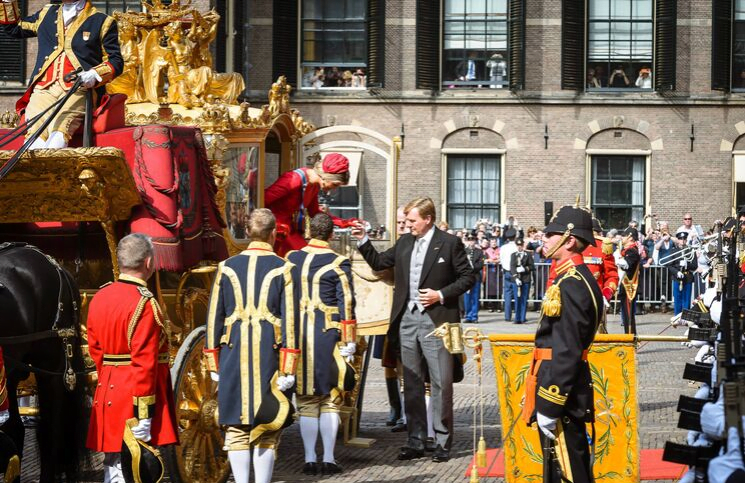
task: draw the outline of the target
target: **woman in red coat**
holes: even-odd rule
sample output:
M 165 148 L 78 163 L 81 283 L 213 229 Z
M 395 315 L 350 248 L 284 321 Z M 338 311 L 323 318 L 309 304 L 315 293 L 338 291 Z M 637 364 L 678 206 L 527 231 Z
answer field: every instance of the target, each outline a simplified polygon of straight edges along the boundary
M 349 182 L 349 160 L 344 156 L 338 153 L 330 153 L 321 161 L 317 161 L 313 168 L 300 168 L 284 173 L 269 187 L 265 191 L 264 203 L 266 208 L 270 209 L 276 218 L 278 234 L 275 249 L 276 253 L 281 256 L 292 250 L 300 249 L 307 245 L 306 227 L 313 216 L 321 211 L 318 202 L 319 190 L 330 191 L 345 185 Z M 348 221 L 332 216 L 335 226 L 347 227 Z

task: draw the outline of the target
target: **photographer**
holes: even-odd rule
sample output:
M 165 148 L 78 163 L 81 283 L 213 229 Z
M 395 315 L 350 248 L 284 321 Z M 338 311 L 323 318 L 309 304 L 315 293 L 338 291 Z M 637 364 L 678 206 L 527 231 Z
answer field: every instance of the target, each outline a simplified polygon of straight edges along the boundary
M 611 74 L 609 81 L 609 87 L 616 88 L 624 88 L 629 87 L 630 81 L 625 72 L 622 65 L 618 64 Z
M 644 89 L 652 89 L 651 68 L 645 66 L 640 69 L 639 74 L 637 78 L 635 83 L 636 87 Z

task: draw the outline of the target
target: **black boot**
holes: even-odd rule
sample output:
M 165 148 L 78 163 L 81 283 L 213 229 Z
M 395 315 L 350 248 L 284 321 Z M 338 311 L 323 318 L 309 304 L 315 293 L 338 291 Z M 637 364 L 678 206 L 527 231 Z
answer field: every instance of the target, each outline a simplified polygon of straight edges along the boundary
M 390 409 L 388 418 L 386 422 L 386 426 L 394 426 L 401 416 L 401 405 L 398 387 L 398 379 L 394 377 L 395 378 L 385 378 Z

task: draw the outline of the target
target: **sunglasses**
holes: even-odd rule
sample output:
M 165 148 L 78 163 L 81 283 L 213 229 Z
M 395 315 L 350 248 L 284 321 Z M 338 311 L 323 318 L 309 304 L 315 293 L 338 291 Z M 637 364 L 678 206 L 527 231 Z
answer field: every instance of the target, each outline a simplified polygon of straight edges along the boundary
M 683 220 L 692 220 L 692 218 L 683 218 Z

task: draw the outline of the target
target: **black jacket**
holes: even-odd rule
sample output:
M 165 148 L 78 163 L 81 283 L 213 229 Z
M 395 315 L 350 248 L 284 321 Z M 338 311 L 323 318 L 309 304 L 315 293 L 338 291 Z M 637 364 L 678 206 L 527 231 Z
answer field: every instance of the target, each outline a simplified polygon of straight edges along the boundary
M 479 247 L 475 246 L 473 247 L 465 247 L 465 252 L 470 264 L 473 268 L 474 273 L 480 277 L 483 268 L 484 260 L 483 251 Z
M 686 261 L 685 267 L 682 267 L 680 263 L 682 259 L 674 261 L 667 266 L 670 274 L 670 279 L 674 282 L 679 282 L 678 273 L 683 273 L 683 277 L 682 281 L 687 284 L 693 282 L 694 278 L 694 274 L 698 267 L 697 264 L 697 258 L 694 251 L 694 255 L 691 261 Z M 668 256 L 671 256 L 683 250 L 676 246 L 669 252 Z
M 535 271 L 535 264 L 533 258 L 533 254 L 523 250 L 522 254 L 522 258 L 518 264 L 518 256 L 521 252 L 515 252 L 511 254 L 511 258 L 510 271 L 513 277 L 514 278 L 518 278 L 525 284 L 530 283 L 532 272 Z M 517 272 L 517 266 L 521 266 L 526 269 L 521 274 Z
M 551 417 L 559 417 L 566 415 L 588 422 L 594 421 L 594 409 L 592 379 L 588 362 L 582 360 L 582 352 L 591 346 L 603 314 L 603 297 L 599 287 L 592 274 L 580 258 L 573 259 L 557 266 L 557 276 L 552 285 L 558 285 L 560 290 L 561 310 L 558 317 L 550 317 L 542 313 L 535 339 L 536 348 L 552 348 L 552 359 L 542 361 L 537 376 L 537 391 L 535 407 L 538 413 Z
M 458 297 L 470 289 L 475 283 L 475 274 L 467 259 L 462 241 L 455 236 L 433 227 L 434 232 L 424 260 L 419 288 L 427 288 L 441 291 L 445 304 L 435 304 L 427 308 L 426 313 L 431 317 L 436 327 L 446 322 L 456 323 L 460 321 Z M 397 341 L 401 318 L 409 300 L 409 277 L 411 258 L 416 238 L 410 234 L 403 234 L 394 246 L 383 252 L 378 252 L 369 241 L 359 247 L 360 253 L 373 270 L 378 271 L 394 267 L 394 294 L 388 335 Z

